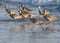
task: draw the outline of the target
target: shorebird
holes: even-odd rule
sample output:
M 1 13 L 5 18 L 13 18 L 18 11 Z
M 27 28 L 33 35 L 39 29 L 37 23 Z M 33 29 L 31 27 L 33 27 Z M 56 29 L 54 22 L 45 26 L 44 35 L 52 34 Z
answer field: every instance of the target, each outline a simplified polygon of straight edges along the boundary
M 48 12 L 45 10 L 42 11 L 39 5 L 38 8 L 39 14 L 43 15 L 44 19 L 45 19 L 50 22 L 56 20 L 58 19 L 56 17 L 52 15 Z
M 41 24 L 45 22 L 41 19 L 39 18 L 38 18 L 30 18 L 30 21 L 34 23 L 35 24 Z
M 32 10 L 25 7 L 24 4 L 21 4 L 21 7 L 19 7 L 19 11 L 18 11 L 20 15 L 21 15 L 25 18 L 31 18 L 37 15 L 33 13 L 32 14 Z
M 42 10 L 40 6 L 37 7 L 37 8 L 40 15 L 45 15 L 43 16 L 48 15 L 51 14 L 46 10 Z
M 40 25 L 41 26 L 44 22 L 42 19 L 38 18 L 30 18 L 30 20 L 33 24 Z M 33 26 L 31 30 L 33 31 L 34 25 Z
M 24 4 L 21 4 L 21 8 L 19 5 L 19 11 L 18 12 L 22 11 L 20 12 L 24 13 L 28 13 L 32 12 L 32 10 L 25 7 Z
M 5 7 L 6 11 L 10 14 L 15 14 L 14 10 L 10 9 L 6 4 Z
M 5 4 L 5 8 L 8 13 L 9 13 L 11 18 L 16 19 L 22 18 L 22 16 L 18 15 L 11 9 L 8 9 L 10 8 L 6 5 Z
M 38 16 L 36 14 L 32 13 L 25 13 L 27 14 L 23 14 L 21 15 L 25 18 L 33 18 L 34 16 Z
M 57 18 L 55 16 L 51 15 L 47 15 L 43 17 L 46 19 L 46 20 L 51 22 L 52 21 L 57 20 Z
M 20 15 L 25 18 L 31 18 L 35 16 L 38 16 L 34 13 L 23 13 L 25 12 L 20 10 L 19 15 Z

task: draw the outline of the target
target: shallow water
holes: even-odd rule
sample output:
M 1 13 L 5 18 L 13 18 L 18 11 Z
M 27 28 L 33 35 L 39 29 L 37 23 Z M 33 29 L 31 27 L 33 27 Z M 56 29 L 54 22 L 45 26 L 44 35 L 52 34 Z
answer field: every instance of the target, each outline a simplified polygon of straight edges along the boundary
M 52 12 L 50 13 L 59 18 L 59 20 L 55 21 L 51 23 L 54 29 L 54 31 L 42 31 L 41 25 L 42 26 L 45 28 L 47 26 L 44 24 L 42 25 L 30 24 L 30 22 L 21 20 L 20 19 L 18 20 L 12 20 L 12 17 L 11 19 L 9 15 L 5 10 L 4 5 L 0 5 L 0 43 L 60 43 L 60 13 L 59 10 L 60 12 L 59 8 L 60 6 L 56 6 L 46 7 L 48 6 L 44 7 L 40 6 L 43 8 L 41 9 L 45 9 L 49 11 L 50 12 Z M 8 4 L 10 8 L 14 9 L 17 13 L 19 5 L 20 4 L 14 3 L 15 4 L 10 3 L 11 4 Z M 38 12 L 36 8 L 37 7 L 33 7 L 29 5 L 25 5 L 28 7 L 34 10 L 32 11 L 38 15 L 38 17 L 40 17 L 42 16 L 39 16 Z M 32 31 L 32 29 L 33 25 L 34 27 Z

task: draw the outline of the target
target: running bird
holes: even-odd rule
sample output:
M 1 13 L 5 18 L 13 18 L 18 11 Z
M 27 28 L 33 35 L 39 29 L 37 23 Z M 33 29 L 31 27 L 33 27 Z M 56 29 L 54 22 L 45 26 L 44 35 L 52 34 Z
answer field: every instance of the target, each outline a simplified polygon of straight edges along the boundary
M 35 24 L 38 25 L 40 25 L 41 26 L 44 22 L 42 19 L 38 18 L 30 18 L 30 21 Z M 33 27 L 31 29 L 33 32 L 34 24 Z
M 20 10 L 20 15 L 25 18 L 33 18 L 34 16 L 38 16 L 34 13 L 22 13 Z
M 6 11 L 10 14 L 15 14 L 14 10 L 10 9 L 6 4 L 5 7 Z
M 36 24 L 41 24 L 45 22 L 41 19 L 39 18 L 30 18 L 30 21 Z
M 23 16 L 21 17 L 27 18 L 31 18 L 37 15 L 31 12 L 33 11 L 29 9 L 24 6 L 24 4 L 21 4 L 21 7 L 19 7 L 19 14 Z
M 21 4 L 21 7 L 19 7 L 19 12 L 18 10 L 19 14 L 21 10 L 22 13 L 28 13 L 32 12 L 32 10 L 25 7 L 24 4 Z
M 55 16 L 51 15 L 47 15 L 43 17 L 45 18 L 45 19 L 50 22 L 53 21 L 57 20 L 57 18 Z
M 18 15 L 11 9 L 8 9 L 10 8 L 6 5 L 5 4 L 5 8 L 8 13 L 9 13 L 11 18 L 16 19 L 22 18 L 22 16 Z
M 53 21 L 57 20 L 57 18 L 56 17 L 52 15 L 48 12 L 45 10 L 42 11 L 39 5 L 38 8 L 39 14 L 43 15 L 44 19 L 45 19 L 50 22 Z
M 40 15 L 45 15 L 43 16 L 47 15 L 51 14 L 49 12 L 45 10 L 41 10 L 41 7 L 39 5 L 37 8 Z
M 22 14 L 23 17 L 28 18 L 33 18 L 34 16 L 38 16 L 36 14 L 32 13 L 25 13 L 27 14 Z

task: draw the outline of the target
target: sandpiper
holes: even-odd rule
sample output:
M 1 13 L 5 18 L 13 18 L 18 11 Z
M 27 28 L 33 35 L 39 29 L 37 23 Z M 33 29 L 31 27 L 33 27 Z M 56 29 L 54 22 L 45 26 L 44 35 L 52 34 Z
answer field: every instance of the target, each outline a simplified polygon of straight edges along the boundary
M 19 15 L 18 15 L 11 9 L 9 9 L 9 8 L 6 4 L 5 7 L 6 11 L 11 15 L 9 16 L 13 18 L 14 19 L 18 19 L 23 17 Z
M 34 13 L 23 13 L 25 12 L 20 10 L 19 15 L 20 15 L 25 18 L 31 18 L 35 16 L 38 16 Z
M 38 25 L 42 26 L 41 25 L 45 22 L 41 19 L 39 18 L 30 18 L 31 23 Z M 34 24 L 33 27 L 31 29 L 33 32 Z
M 45 22 L 41 19 L 39 18 L 30 18 L 30 21 L 36 24 L 41 24 Z
M 10 9 L 6 4 L 5 7 L 6 11 L 10 14 L 14 14 L 15 13 L 14 10 Z
M 40 15 L 45 15 L 43 16 L 48 15 L 50 14 L 48 11 L 44 10 L 43 11 L 39 5 L 37 8 Z
M 42 11 L 39 5 L 38 8 L 39 14 L 43 15 L 43 16 L 46 20 L 50 22 L 56 20 L 57 20 L 57 18 L 49 13 L 48 11 L 44 10 Z
M 51 15 L 47 15 L 43 17 L 45 18 L 45 19 L 51 22 L 52 21 L 57 20 L 57 18 L 55 16 Z
M 38 16 L 36 14 L 32 13 L 25 13 L 27 14 L 22 14 L 23 17 L 28 18 L 33 18 L 34 16 Z
M 19 7 L 19 11 L 18 12 L 22 11 L 20 12 L 24 13 L 28 13 L 32 12 L 32 10 L 25 7 L 24 4 L 21 4 L 21 7 Z

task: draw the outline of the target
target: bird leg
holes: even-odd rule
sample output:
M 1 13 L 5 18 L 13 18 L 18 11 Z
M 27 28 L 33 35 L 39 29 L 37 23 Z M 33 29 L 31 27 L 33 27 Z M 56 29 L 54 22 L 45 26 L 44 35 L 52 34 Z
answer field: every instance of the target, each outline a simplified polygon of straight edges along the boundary
M 32 32 L 35 32 L 33 30 L 34 26 L 33 24 L 33 27 L 31 29 Z

